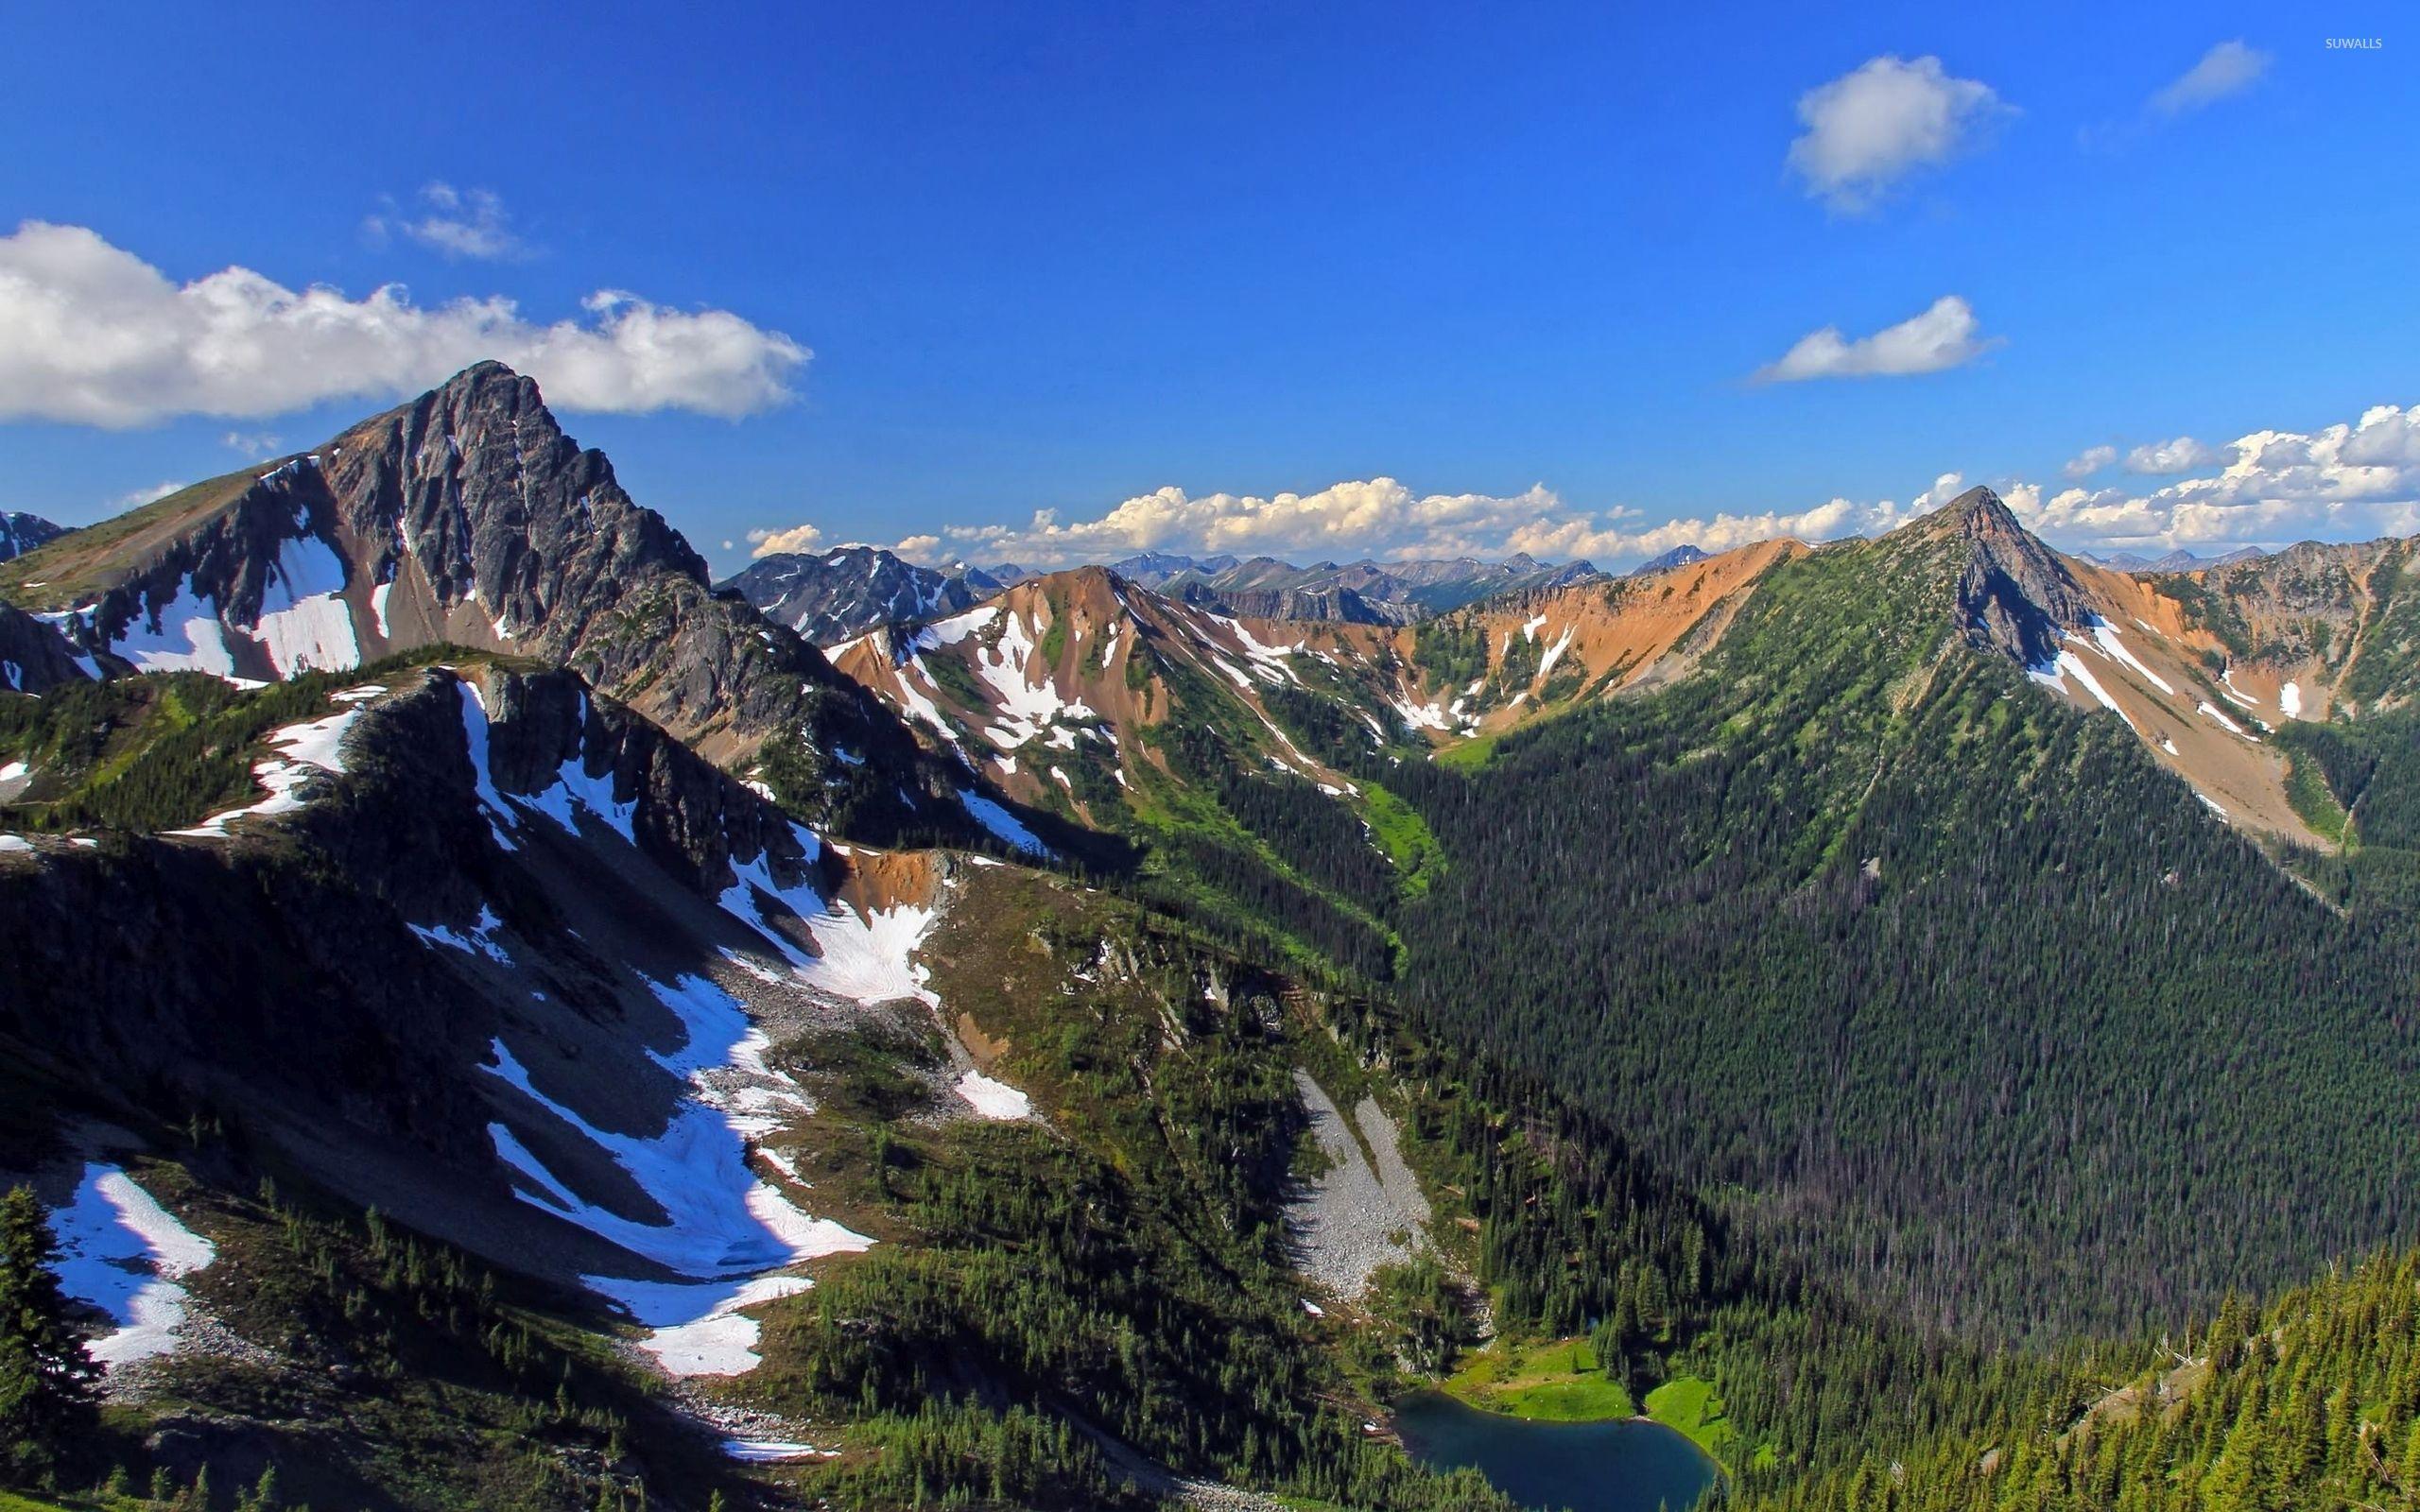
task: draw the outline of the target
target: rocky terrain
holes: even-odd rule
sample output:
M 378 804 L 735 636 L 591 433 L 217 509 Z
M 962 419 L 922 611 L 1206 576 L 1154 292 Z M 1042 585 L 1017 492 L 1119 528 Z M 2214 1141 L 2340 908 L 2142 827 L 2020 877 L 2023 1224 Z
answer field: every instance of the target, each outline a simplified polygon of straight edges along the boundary
M 818 646 L 829 647 L 878 627 L 958 612 L 992 596 L 1008 585 L 981 569 L 961 565 L 942 571 L 911 563 L 884 549 L 855 544 L 817 555 L 783 553 L 764 557 L 719 585 L 718 592 L 736 592 L 775 623 L 786 626 Z
M 953 793 L 969 779 L 923 757 L 898 723 L 793 631 L 769 623 L 744 601 L 713 593 L 704 561 L 660 515 L 629 498 L 601 453 L 580 450 L 547 413 L 535 384 L 490 362 L 303 455 L 193 487 L 9 562 L 0 573 L 0 596 L 52 622 L 82 655 L 116 671 L 190 669 L 255 681 L 355 666 L 398 650 L 455 644 L 574 666 L 712 759 L 778 788 L 800 812 L 872 833 L 951 837 L 967 833 Z

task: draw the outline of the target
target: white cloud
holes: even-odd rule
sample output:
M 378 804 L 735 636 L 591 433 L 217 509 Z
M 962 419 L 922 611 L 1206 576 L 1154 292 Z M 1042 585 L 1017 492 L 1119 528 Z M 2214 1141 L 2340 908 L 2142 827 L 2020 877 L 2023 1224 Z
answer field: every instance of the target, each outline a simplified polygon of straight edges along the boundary
M 1997 120 L 2014 113 L 1990 87 L 1977 80 L 1951 77 L 1935 56 L 1908 60 L 1885 54 L 1800 96 L 1796 112 L 1805 129 L 1790 145 L 1788 163 L 1806 181 L 1807 190 L 1837 211 L 1853 214 L 1871 208 L 1899 180 L 1917 169 L 1949 162 Z
M 1540 484 L 1512 497 L 1472 493 L 1419 495 L 1392 477 L 1340 482 L 1311 493 L 1280 492 L 1269 497 L 1222 493 L 1195 497 L 1173 486 L 1128 499 L 1097 519 L 1062 522 L 1055 510 L 1037 511 L 1026 526 L 951 526 L 942 533 L 961 550 L 981 551 L 987 558 L 1049 565 L 1106 559 L 1150 549 L 1223 553 L 1332 553 L 1442 549 L 1461 539 L 1496 540 L 1517 523 L 1562 511 L 1560 501 Z
M 279 436 L 265 432 L 229 431 L 223 436 L 222 440 L 227 447 L 249 457 L 259 458 L 277 454 L 282 443 Z
M 754 528 L 746 532 L 746 538 L 752 544 L 752 557 L 758 558 L 775 554 L 810 552 L 821 538 L 821 531 L 812 524 L 804 524 L 784 529 Z
M 2068 461 L 2062 470 L 2065 475 L 2071 480 L 2080 480 L 2104 469 L 2117 460 L 2118 451 L 2114 445 L 2103 444 L 2090 447 Z
M 1109 560 L 1149 549 L 1196 554 L 1263 553 L 1292 558 L 1371 556 L 1384 560 L 1471 556 L 1493 560 L 1522 551 L 1547 559 L 1589 558 L 1615 566 L 1688 543 L 1718 552 L 1781 535 L 1815 541 L 1886 530 L 1946 501 L 1964 486 L 1959 474 L 1947 473 L 1905 506 L 1888 500 L 1862 504 L 1840 497 L 1805 509 L 1737 512 L 1649 524 L 1636 509 L 1577 510 L 1542 485 L 1511 496 L 1473 493 L 1418 495 L 1392 477 L 1348 482 L 1305 494 L 1191 496 L 1174 486 L 1128 499 L 1096 518 L 1063 522 L 1055 511 L 1041 511 L 1026 525 L 950 526 L 940 532 L 954 552 L 978 561 L 1012 560 L 1044 568 Z
M 367 217 L 363 227 L 373 242 L 382 243 L 389 234 L 400 234 L 454 259 L 502 260 L 527 256 L 531 249 L 511 228 L 502 198 L 492 191 L 476 188 L 463 190 L 442 181 L 432 181 L 418 192 L 419 214 L 407 214 L 389 200 L 387 212 Z
M 811 354 L 798 342 L 722 310 L 673 310 L 620 291 L 599 291 L 582 302 L 588 318 L 536 325 L 501 296 L 419 307 L 400 285 L 385 285 L 355 301 L 324 284 L 296 291 L 248 268 L 231 267 L 182 285 L 86 228 L 28 221 L 0 242 L 0 420 L 46 420 L 122 428 L 185 414 L 258 419 L 333 400 L 410 395 L 483 358 L 496 358 L 539 380 L 549 403 L 562 410 L 643 413 L 674 408 L 735 419 L 792 398 L 789 382 Z
M 130 490 L 111 500 L 102 507 L 102 518 L 111 518 L 156 501 L 191 486 L 187 481 L 174 480 L 162 482 Z
M 2263 76 L 2272 59 L 2238 39 L 2221 43 L 2211 47 L 2190 70 L 2157 92 L 2149 102 L 2149 109 L 2155 114 L 2171 117 L 2196 110 L 2248 89 Z
M 1974 313 L 1965 299 L 1954 295 L 1942 297 L 1923 313 L 1866 336 L 1849 339 L 1835 326 L 1826 326 L 1801 338 L 1780 359 L 1756 372 L 1755 381 L 1772 383 L 1825 378 L 1911 375 L 1934 372 L 1962 365 L 1998 344 L 1997 338 L 1981 338 Z
M 2138 445 L 2127 453 L 2126 465 L 2129 471 L 2143 474 L 2165 475 L 2198 471 L 2217 464 L 2221 459 L 2221 454 L 2189 437 L 2179 437 L 2172 439 Z
M 900 540 L 892 549 L 895 555 L 911 561 L 931 564 L 940 553 L 942 543 L 939 536 L 927 533 L 912 535 Z
M 2239 438 L 2225 448 L 2200 448 L 2204 459 L 2187 470 L 2208 475 L 2185 477 L 2144 494 L 2122 489 L 2069 489 L 2020 514 L 2028 524 L 2067 543 L 2114 549 L 2169 548 L 2253 542 L 2277 544 L 2304 539 L 2361 540 L 2420 532 L 2420 406 L 2381 405 L 2369 409 L 2356 421 L 2308 432 L 2263 430 Z
M 1589 558 L 1612 568 L 1686 543 L 1718 552 L 1785 535 L 1811 542 L 1884 533 L 1951 501 L 1968 487 L 1965 475 L 1950 471 L 1907 501 L 1832 499 L 1803 508 L 1720 512 L 1656 523 L 1634 507 L 1575 508 L 1542 485 L 1514 495 L 1418 494 L 1392 477 L 1342 483 L 1307 494 L 1192 496 L 1173 486 L 1132 497 L 1094 517 L 1069 520 L 1045 509 L 1025 525 L 954 526 L 901 541 L 902 553 L 933 555 L 942 544 L 977 561 L 1014 560 L 1043 568 L 1110 560 L 1146 548 L 1199 554 L 1227 551 L 1402 559 L 1466 555 L 1494 559 L 1520 551 L 1549 559 Z M 2020 478 L 1995 482 L 1996 491 L 2022 522 L 2065 545 L 2108 550 L 2142 550 L 2420 533 L 2420 406 L 2377 405 L 2355 421 L 2313 432 L 2260 431 L 2202 453 L 2201 472 L 2143 494 L 2122 488 L 2048 490 Z M 2117 460 L 2116 448 L 2103 445 L 2077 457 L 2097 472 Z

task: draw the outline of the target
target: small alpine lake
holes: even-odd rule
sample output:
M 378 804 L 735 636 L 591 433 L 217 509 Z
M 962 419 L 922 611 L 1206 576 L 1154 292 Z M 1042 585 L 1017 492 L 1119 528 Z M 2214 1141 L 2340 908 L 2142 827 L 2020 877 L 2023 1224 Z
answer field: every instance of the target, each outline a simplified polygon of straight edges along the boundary
M 1636 1418 L 1583 1422 L 1533 1421 L 1478 1409 L 1442 1392 L 1425 1391 L 1407 1396 L 1395 1409 L 1394 1425 L 1414 1459 L 1437 1469 L 1474 1467 L 1512 1499 L 1532 1508 L 1570 1508 L 1572 1512 L 1685 1512 L 1717 1479 L 1716 1466 L 1687 1436 L 1662 1423 Z

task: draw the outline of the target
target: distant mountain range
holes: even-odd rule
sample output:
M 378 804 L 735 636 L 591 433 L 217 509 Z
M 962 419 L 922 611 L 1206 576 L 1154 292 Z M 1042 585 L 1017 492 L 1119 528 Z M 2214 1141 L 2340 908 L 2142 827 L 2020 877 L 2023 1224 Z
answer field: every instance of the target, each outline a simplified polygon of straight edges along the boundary
M 1184 601 L 1228 613 L 1284 620 L 1320 620 L 1364 624 L 1409 624 L 1430 618 L 1492 595 L 1600 579 L 1606 576 L 1585 560 L 1555 567 L 1521 554 L 1494 563 L 1472 558 L 1394 561 L 1318 562 L 1301 567 L 1272 557 L 1195 558 L 1153 552 L 1107 564 L 1121 577 Z
M 2260 559 L 2270 554 L 2257 547 L 2246 546 L 2215 557 L 2202 557 L 2181 549 L 2154 558 L 2146 558 L 2135 553 L 2123 552 L 2106 556 L 2079 553 L 2085 559 L 2124 572 L 2171 573 L 2195 571 Z
M 961 563 L 939 569 L 913 564 L 887 550 L 859 543 L 819 554 L 774 554 L 762 558 L 717 586 L 718 592 L 737 592 L 763 613 L 818 645 L 834 645 L 876 626 L 959 611 L 1001 591 L 1023 575 L 1011 566 L 999 576 Z

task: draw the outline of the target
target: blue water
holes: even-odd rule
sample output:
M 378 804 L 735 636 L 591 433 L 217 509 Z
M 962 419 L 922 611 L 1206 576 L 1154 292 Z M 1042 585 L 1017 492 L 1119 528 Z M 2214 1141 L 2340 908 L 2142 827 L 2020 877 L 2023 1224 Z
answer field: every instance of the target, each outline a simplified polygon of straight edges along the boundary
M 1587 1512 L 1685 1512 L 1716 1480 L 1716 1468 L 1687 1437 L 1659 1423 L 1634 1419 L 1582 1423 L 1531 1422 L 1478 1410 L 1442 1393 L 1425 1392 L 1406 1398 L 1395 1413 L 1395 1425 L 1414 1459 L 1439 1469 L 1476 1466 L 1500 1491 L 1530 1507 Z

